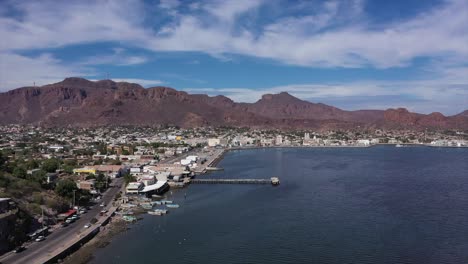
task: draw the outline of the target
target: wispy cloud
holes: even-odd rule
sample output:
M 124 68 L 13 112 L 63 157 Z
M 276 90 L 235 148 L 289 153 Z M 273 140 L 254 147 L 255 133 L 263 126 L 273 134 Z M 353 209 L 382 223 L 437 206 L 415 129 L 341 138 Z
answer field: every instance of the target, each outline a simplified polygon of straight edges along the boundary
M 107 64 L 111 65 L 124 66 L 137 65 L 146 63 L 149 59 L 144 56 L 138 56 L 125 54 L 125 49 L 119 48 L 115 48 L 113 54 L 105 55 L 94 56 L 85 58 L 78 62 L 77 64 L 82 65 L 100 65 Z

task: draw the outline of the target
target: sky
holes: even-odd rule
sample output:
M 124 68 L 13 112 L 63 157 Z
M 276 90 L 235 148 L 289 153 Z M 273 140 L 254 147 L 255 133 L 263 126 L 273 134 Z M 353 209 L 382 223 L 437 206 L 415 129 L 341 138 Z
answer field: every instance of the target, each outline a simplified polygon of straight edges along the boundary
M 286 91 L 304 100 L 329 104 L 348 110 L 404 107 L 420 113 L 441 112 L 449 116 L 468 109 L 468 0 L 336 0 L 324 1 L 260 0 L 204 1 L 174 0 L 146 1 L 140 0 L 96 1 L 0 0 L 0 93 L 23 86 L 42 85 L 57 82 L 72 76 L 93 80 L 108 79 L 138 83 L 145 87 L 167 86 L 193 93 L 222 94 L 238 102 L 254 102 L 260 99 L 262 94 Z

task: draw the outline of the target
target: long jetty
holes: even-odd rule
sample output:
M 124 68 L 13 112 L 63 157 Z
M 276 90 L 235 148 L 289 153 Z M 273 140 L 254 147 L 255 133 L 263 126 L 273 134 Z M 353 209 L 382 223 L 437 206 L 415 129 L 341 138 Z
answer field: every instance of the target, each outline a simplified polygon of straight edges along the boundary
M 279 183 L 279 178 L 275 177 L 268 179 L 193 179 L 192 178 L 191 183 L 196 184 L 269 184 L 278 185 Z

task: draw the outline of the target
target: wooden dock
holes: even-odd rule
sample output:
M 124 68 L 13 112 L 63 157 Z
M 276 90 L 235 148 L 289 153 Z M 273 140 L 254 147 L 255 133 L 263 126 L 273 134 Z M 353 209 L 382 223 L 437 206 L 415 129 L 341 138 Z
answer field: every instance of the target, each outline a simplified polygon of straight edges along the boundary
M 191 183 L 196 184 L 269 184 L 278 185 L 280 180 L 276 177 L 272 177 L 274 178 L 266 179 L 191 179 Z

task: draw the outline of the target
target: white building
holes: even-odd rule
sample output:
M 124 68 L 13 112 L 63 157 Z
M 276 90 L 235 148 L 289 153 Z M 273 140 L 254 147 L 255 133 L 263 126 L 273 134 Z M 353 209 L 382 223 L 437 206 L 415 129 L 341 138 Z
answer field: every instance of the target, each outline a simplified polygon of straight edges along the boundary
M 282 145 L 283 143 L 283 139 L 282 135 L 277 135 L 275 140 L 275 144 L 278 145 Z
M 142 182 L 131 182 L 127 185 L 126 189 L 126 193 L 129 194 L 137 194 L 141 191 L 142 191 L 144 187 L 144 183 Z

